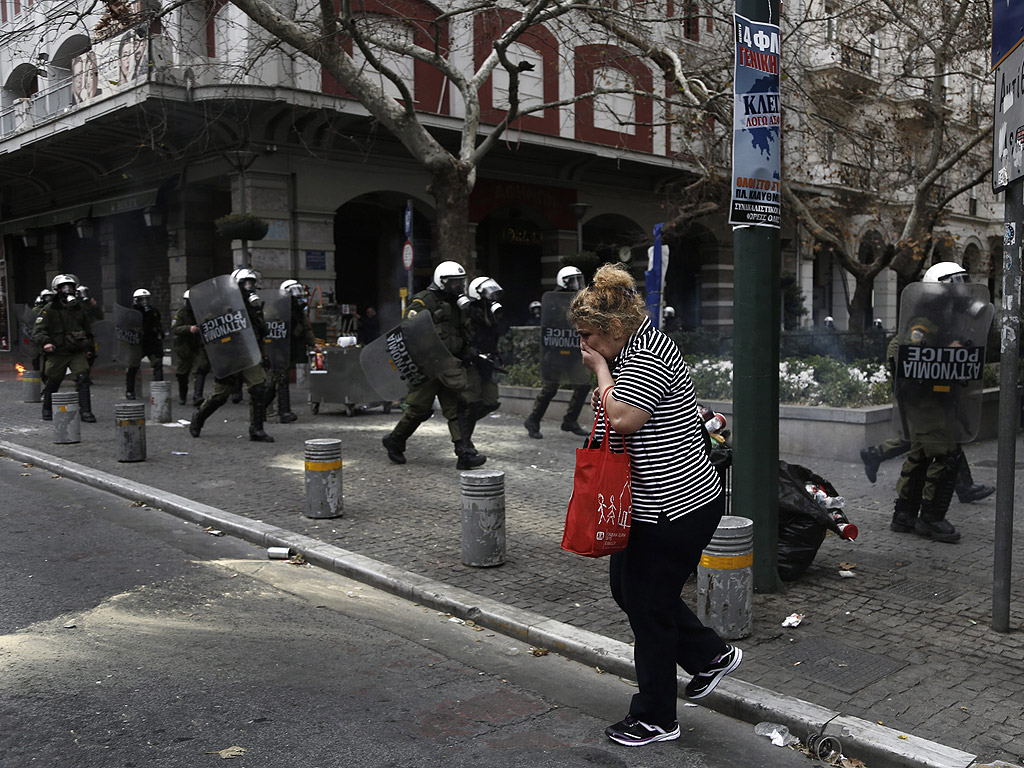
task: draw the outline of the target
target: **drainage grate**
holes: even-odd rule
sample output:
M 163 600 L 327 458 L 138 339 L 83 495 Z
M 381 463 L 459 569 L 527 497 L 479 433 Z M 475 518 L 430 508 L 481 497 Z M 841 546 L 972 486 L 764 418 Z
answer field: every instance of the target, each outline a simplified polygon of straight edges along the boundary
M 778 662 L 788 666 L 803 676 L 810 677 L 846 693 L 852 694 L 898 671 L 908 664 L 904 662 L 851 648 L 832 641 L 809 640 L 796 644 L 773 658 Z
M 908 580 L 889 586 L 886 590 L 888 594 L 904 597 L 913 600 L 925 601 L 934 604 L 944 604 L 959 596 L 961 593 L 945 585 L 938 585 L 925 581 Z

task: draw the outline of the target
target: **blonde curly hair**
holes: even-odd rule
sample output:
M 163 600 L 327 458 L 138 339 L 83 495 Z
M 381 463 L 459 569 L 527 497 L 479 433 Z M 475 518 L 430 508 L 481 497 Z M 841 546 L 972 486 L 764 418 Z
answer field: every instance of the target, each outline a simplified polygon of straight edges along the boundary
M 617 264 L 605 264 L 598 269 L 590 285 L 577 293 L 573 299 L 567 314 L 569 321 L 574 325 L 585 324 L 604 334 L 615 336 L 622 334 L 631 335 L 648 315 L 644 298 L 637 289 L 634 279 L 624 266 Z

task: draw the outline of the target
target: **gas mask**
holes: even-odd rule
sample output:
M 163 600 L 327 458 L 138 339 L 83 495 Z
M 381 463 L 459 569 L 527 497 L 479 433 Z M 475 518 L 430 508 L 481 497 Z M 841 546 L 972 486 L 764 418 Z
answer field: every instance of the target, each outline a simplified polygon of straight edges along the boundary
M 69 284 L 64 284 L 59 287 L 59 294 L 64 304 L 70 306 L 78 303 L 78 298 L 76 294 L 74 285 L 67 283 Z

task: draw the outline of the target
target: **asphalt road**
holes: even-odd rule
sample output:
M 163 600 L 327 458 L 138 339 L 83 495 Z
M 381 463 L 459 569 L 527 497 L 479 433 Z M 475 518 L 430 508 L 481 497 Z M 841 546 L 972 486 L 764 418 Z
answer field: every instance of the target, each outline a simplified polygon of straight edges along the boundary
M 529 646 L 318 569 L 268 559 L 264 550 L 228 537 L 215 537 L 199 527 L 7 459 L 0 459 L 0 485 L 5 491 L 0 530 L 8 555 L 0 580 L 0 766 L 188 766 L 220 764 L 220 750 L 242 747 L 232 766 L 424 766 L 440 758 L 452 766 L 560 766 L 690 766 L 702 768 L 806 766 L 808 757 L 755 735 L 750 725 L 680 702 L 681 740 L 634 749 L 614 745 L 603 736 L 603 726 L 624 716 L 633 687 L 625 681 L 551 654 L 536 657 Z

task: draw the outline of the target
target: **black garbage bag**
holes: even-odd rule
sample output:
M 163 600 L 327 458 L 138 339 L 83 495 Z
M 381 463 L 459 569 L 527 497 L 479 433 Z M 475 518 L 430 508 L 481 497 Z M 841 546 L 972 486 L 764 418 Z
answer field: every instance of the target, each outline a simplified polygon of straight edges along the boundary
M 826 480 L 805 467 L 779 461 L 779 520 L 777 568 L 780 578 L 784 581 L 794 581 L 812 564 L 829 528 L 839 535 L 840 531 L 838 524 L 806 489 L 807 484 L 822 486 L 831 498 L 839 495 L 835 488 Z

